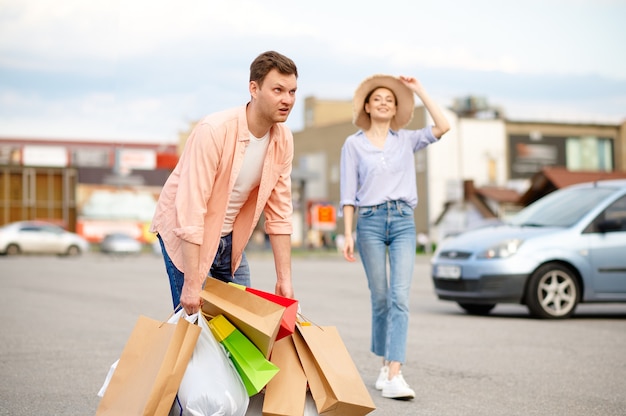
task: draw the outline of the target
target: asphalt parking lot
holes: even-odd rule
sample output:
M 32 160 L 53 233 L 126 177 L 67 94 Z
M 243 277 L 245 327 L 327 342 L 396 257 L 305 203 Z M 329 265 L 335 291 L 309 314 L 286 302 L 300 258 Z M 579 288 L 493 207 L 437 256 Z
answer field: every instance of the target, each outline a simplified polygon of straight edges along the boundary
M 383 399 L 373 386 L 381 362 L 369 352 L 370 322 L 368 292 L 361 264 L 346 262 L 335 254 L 294 255 L 293 268 L 294 286 L 305 316 L 319 325 L 332 325 L 337 327 L 377 407 L 371 415 L 568 415 L 626 415 L 626 305 L 581 305 L 572 319 L 561 321 L 543 321 L 529 318 L 525 308 L 519 305 L 499 305 L 489 317 L 466 316 L 455 304 L 437 300 L 432 290 L 428 257 L 417 257 L 414 283 L 411 294 L 412 304 L 407 362 L 403 369 L 404 376 L 417 393 L 415 400 L 406 402 Z M 97 395 L 110 365 L 117 359 L 139 315 L 165 320 L 170 312 L 169 289 L 161 258 L 148 254 L 136 257 L 116 258 L 91 253 L 79 258 L 35 257 L 0 257 L 0 291 L 4 300 L 0 303 L 0 415 L 22 416 L 94 415 L 99 401 Z M 268 253 L 250 253 L 253 286 L 273 292 L 273 260 Z

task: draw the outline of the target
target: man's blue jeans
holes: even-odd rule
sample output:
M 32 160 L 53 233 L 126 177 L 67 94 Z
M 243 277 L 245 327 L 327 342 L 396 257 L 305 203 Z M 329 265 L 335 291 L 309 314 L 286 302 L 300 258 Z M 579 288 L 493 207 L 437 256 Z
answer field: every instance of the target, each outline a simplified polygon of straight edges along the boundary
M 371 295 L 372 319 L 372 331 L 371 352 L 389 361 L 397 361 L 401 363 L 405 362 L 409 314 L 409 297 L 414 267 L 416 248 L 416 237 L 413 208 L 401 201 L 390 201 L 376 206 L 358 208 L 356 243 L 366 274 Z
M 246 256 L 244 251 L 240 265 L 236 271 L 232 273 L 231 268 L 232 234 L 228 234 L 220 239 L 219 246 L 208 276 L 227 282 L 234 282 L 246 286 L 250 286 L 250 271 Z M 161 247 L 166 269 L 169 279 L 174 310 L 180 305 L 180 298 L 184 281 L 184 274 L 176 267 L 167 253 L 161 237 L 157 234 Z

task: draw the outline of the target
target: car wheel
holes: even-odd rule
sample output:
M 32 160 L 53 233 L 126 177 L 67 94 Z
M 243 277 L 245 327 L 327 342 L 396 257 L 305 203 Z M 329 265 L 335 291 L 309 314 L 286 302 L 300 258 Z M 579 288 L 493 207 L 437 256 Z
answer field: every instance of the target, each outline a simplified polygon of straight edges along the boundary
M 12 244 L 9 244 L 6 249 L 5 254 L 11 256 L 15 255 L 19 255 L 21 252 L 21 251 L 20 247 L 16 244 Z
M 526 303 L 531 315 L 541 318 L 546 318 L 561 319 L 570 317 L 574 311 L 579 301 L 580 295 L 579 283 L 575 275 L 570 268 L 559 264 L 551 263 L 542 266 L 534 272 L 529 281 L 527 288 L 526 299 Z
M 495 308 L 496 304 L 478 304 L 462 303 L 458 303 L 461 308 L 465 310 L 468 314 L 475 315 L 487 315 Z
M 66 255 L 69 256 L 76 256 L 81 254 L 81 251 L 79 247 L 75 245 L 73 245 L 67 248 Z

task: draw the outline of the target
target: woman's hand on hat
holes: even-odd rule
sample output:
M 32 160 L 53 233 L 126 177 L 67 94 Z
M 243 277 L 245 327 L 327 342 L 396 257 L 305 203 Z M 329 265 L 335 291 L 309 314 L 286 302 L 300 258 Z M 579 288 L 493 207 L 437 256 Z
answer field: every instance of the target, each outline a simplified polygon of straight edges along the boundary
M 423 90 L 423 88 L 421 82 L 414 77 L 405 76 L 400 74 L 399 78 L 403 84 L 413 91 L 417 94 L 419 95 Z
M 430 97 L 419 81 L 415 78 L 401 75 L 399 78 L 401 82 L 414 92 L 420 99 L 433 119 L 434 123 L 432 129 L 432 133 L 437 139 L 441 138 L 443 134 L 450 130 L 450 124 L 441 110 Z

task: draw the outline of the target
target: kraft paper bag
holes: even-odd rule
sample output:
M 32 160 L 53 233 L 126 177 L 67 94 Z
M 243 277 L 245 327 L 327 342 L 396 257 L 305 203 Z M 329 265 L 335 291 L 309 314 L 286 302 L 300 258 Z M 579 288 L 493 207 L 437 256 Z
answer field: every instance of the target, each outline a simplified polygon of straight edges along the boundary
M 309 384 L 310 391 L 320 415 L 347 416 L 360 416 L 365 415 L 375 410 L 375 406 L 365 385 L 335 326 L 306 326 L 298 325 L 293 335 L 294 343 L 303 368 Z
M 261 391 L 272 378 L 279 372 L 279 368 L 268 360 L 255 345 L 222 315 L 218 315 L 210 320 L 208 324 L 216 340 L 222 344 L 228 352 L 233 363 L 242 380 L 247 392 L 249 396 L 253 396 Z
M 285 297 L 268 292 L 253 288 L 242 286 L 249 292 L 285 307 L 285 310 L 280 325 L 276 340 L 279 340 L 293 333 L 295 329 L 296 320 L 298 309 L 298 301 L 295 299 Z
M 274 346 L 271 356 L 270 361 L 280 368 L 280 372 L 266 385 L 262 411 L 264 416 L 283 416 L 304 415 L 307 387 L 307 379 L 299 359 L 293 341 L 292 334 L 277 341 Z
M 96 416 L 167 416 L 170 410 L 200 333 L 200 328 L 184 319 L 180 319 L 175 323 L 171 323 L 154 320 L 144 316 L 140 316 L 123 350 L 97 409 Z
M 204 301 L 202 311 L 207 315 L 213 317 L 222 314 L 249 339 L 253 342 L 266 358 L 269 358 L 274 343 L 278 334 L 285 307 L 256 295 L 214 278 L 207 278 L 201 296 Z

